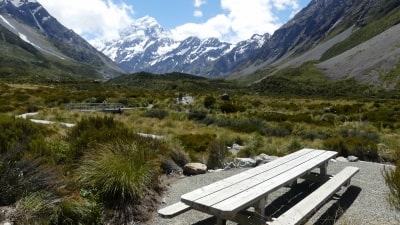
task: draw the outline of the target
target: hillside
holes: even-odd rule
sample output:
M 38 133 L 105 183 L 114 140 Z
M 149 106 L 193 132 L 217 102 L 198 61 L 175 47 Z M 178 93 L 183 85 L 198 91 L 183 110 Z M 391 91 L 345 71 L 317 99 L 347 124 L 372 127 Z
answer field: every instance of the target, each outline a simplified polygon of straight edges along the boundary
M 279 51 L 272 46 L 264 46 L 263 51 L 256 54 L 240 72 L 232 74 L 231 78 L 245 77 L 250 80 L 255 81 L 268 77 L 285 68 L 298 67 L 307 62 L 313 61 L 316 65 L 327 78 L 337 80 L 348 78 L 353 78 L 358 82 L 391 89 L 395 88 L 398 82 L 398 71 L 397 66 L 400 62 L 399 41 L 396 35 L 399 31 L 400 13 L 400 3 L 396 1 L 376 1 L 372 2 L 360 0 L 350 3 L 346 1 L 312 1 L 308 7 L 304 9 L 272 36 L 271 40 L 275 39 L 281 41 L 280 47 L 286 43 L 291 45 Z M 319 27 L 316 31 L 312 26 Z M 340 13 L 328 13 L 328 11 Z M 253 75 L 247 76 L 250 72 Z
M 7 76 L 7 74 L 22 75 L 26 77 L 39 76 L 54 78 L 58 80 L 69 79 L 72 77 L 79 78 L 111 78 L 124 72 L 117 65 L 104 55 L 91 46 L 88 42 L 71 30 L 66 28 L 54 18 L 35 0 L 23 1 L 0 0 L 0 21 L 1 31 L 0 44 L 2 47 L 1 56 L 1 60 L 7 62 L 3 68 L 3 75 Z M 21 73 L 19 65 L 29 68 Z

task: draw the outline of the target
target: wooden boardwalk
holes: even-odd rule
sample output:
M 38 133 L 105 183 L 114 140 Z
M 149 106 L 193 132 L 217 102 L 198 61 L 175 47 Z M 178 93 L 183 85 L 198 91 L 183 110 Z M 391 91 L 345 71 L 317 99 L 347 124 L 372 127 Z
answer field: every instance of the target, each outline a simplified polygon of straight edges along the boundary
M 123 105 L 119 103 L 80 103 L 76 104 L 70 104 L 66 107 L 70 110 L 76 110 L 86 112 L 103 112 L 118 113 L 122 113 L 124 109 Z

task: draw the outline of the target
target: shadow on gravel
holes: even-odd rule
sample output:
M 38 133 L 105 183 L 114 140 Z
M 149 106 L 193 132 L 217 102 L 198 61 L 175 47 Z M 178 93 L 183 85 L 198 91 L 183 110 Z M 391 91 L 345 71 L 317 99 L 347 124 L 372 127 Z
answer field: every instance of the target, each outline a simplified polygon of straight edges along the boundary
M 361 188 L 354 186 L 349 186 L 345 192 L 340 196 L 333 196 L 339 198 L 337 202 L 334 204 L 322 215 L 320 217 L 314 224 L 317 225 L 334 225 L 336 221 L 340 218 L 353 203 L 357 198 L 361 191 Z
M 216 217 L 212 216 L 213 217 L 210 217 L 206 219 L 193 224 L 194 225 L 207 225 L 216 224 L 217 222 L 217 221 Z
M 273 218 L 278 218 L 278 217 L 303 199 L 319 187 L 320 185 L 316 183 L 304 181 L 304 182 L 298 184 L 289 189 L 288 191 L 268 204 L 265 210 L 265 215 L 268 215 Z
M 289 189 L 282 195 L 277 198 L 272 200 L 267 206 L 265 210 L 265 215 L 269 215 L 271 217 L 276 218 L 295 205 L 315 190 L 321 185 L 317 183 L 307 182 L 302 182 Z M 349 186 L 345 192 L 340 196 L 335 195 L 331 198 L 338 199 L 336 203 L 331 206 L 324 214 L 322 214 L 314 224 L 317 225 L 333 225 L 346 211 L 352 204 L 361 192 L 361 188 L 354 186 Z M 192 225 L 205 225 L 216 224 L 217 220 L 213 215 L 205 220 L 199 221 Z

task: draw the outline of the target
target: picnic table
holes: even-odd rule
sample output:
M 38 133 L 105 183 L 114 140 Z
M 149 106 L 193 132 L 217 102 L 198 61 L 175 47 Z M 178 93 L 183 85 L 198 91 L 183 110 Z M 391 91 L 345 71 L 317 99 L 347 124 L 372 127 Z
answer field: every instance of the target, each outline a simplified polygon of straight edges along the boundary
M 352 176 L 358 172 L 358 168 L 352 167 L 348 167 L 333 177 L 327 175 L 327 168 L 329 160 L 336 156 L 337 152 L 324 150 L 308 149 L 303 149 L 275 160 L 271 162 L 254 168 L 197 189 L 181 196 L 181 201 L 158 211 L 162 217 L 173 217 L 191 209 L 197 210 L 217 217 L 217 225 L 226 224 L 227 219 L 242 224 L 298 224 L 319 207 L 342 187 L 348 185 Z M 273 220 L 268 215 L 264 215 L 264 210 L 267 203 L 267 198 L 270 193 L 284 186 L 295 184 L 299 178 L 306 179 L 311 179 L 324 182 L 319 188 L 279 217 Z M 254 208 L 254 211 L 249 211 L 248 208 Z M 313 171 L 319 169 L 317 174 Z

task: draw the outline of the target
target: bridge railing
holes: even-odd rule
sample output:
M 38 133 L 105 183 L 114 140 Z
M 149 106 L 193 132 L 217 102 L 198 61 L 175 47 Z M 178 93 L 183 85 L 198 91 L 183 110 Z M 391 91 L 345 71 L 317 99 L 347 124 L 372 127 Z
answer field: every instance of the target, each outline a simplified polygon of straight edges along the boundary
M 67 105 L 67 109 L 71 110 L 88 111 L 119 111 L 123 110 L 123 105 L 119 103 L 79 103 L 75 104 L 71 104 Z

